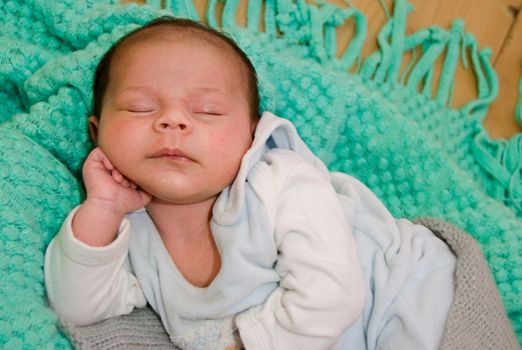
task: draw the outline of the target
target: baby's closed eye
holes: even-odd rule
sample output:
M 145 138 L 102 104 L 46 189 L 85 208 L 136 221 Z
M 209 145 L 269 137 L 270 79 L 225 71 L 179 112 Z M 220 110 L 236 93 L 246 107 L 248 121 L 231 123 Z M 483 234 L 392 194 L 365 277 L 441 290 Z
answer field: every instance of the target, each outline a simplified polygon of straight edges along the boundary
M 132 106 L 124 108 L 125 111 L 132 113 L 148 113 L 152 112 L 156 110 L 156 108 L 152 106 L 148 106 L 144 105 L 142 106 Z
M 189 107 L 190 113 L 218 116 L 225 114 L 224 109 L 224 108 L 216 104 L 205 103 L 202 103 L 198 104 L 194 104 Z
M 152 96 L 144 94 L 133 92 L 126 92 L 120 96 L 116 97 L 115 105 L 118 110 L 130 113 L 148 113 L 156 111 L 160 108 L 160 104 L 158 100 Z

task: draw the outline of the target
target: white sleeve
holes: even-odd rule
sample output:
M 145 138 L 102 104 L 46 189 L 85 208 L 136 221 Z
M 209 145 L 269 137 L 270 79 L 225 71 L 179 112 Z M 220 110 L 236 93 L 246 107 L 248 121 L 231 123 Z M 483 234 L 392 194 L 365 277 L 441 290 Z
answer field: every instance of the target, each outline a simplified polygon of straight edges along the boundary
M 92 247 L 85 244 L 74 237 L 71 224 L 77 208 L 68 215 L 58 234 L 51 242 L 47 250 L 45 258 L 45 282 L 49 301 L 55 311 L 78 325 L 85 325 L 92 324 L 110 317 L 130 313 L 134 307 L 142 307 L 147 304 L 141 288 L 135 276 L 129 272 L 125 266 L 128 250 L 131 231 L 128 219 L 122 221 L 117 238 L 110 245 L 103 247 Z
M 276 181 L 275 193 L 266 196 L 275 198 L 273 216 L 275 231 L 274 237 L 279 254 L 276 269 L 281 277 L 280 285 L 264 304 L 250 309 L 237 316 L 236 320 L 243 342 L 248 350 L 261 349 L 295 349 L 306 350 L 331 349 L 337 342 L 344 331 L 357 320 L 363 309 L 366 289 L 351 230 L 336 193 L 329 181 L 314 166 L 299 159 L 295 161 L 296 155 L 283 154 L 283 157 L 268 157 L 267 162 Z

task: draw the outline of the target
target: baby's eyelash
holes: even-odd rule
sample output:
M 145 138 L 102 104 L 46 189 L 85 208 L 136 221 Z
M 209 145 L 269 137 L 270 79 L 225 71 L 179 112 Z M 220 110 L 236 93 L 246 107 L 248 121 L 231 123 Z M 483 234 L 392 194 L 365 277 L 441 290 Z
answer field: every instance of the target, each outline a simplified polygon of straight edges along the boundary
M 154 107 L 144 106 L 134 106 L 130 107 L 123 108 L 123 110 L 124 110 L 131 113 L 149 113 L 154 111 L 155 109 Z
M 190 106 L 189 109 L 191 113 L 208 115 L 219 116 L 223 114 L 220 110 L 214 107 L 210 106 L 211 107 L 203 106 L 198 106 L 194 107 Z
M 153 109 L 125 109 L 129 112 L 136 113 L 144 113 L 153 111 Z
M 197 111 L 193 113 L 202 114 L 214 116 L 220 116 L 223 114 L 221 113 L 209 111 Z

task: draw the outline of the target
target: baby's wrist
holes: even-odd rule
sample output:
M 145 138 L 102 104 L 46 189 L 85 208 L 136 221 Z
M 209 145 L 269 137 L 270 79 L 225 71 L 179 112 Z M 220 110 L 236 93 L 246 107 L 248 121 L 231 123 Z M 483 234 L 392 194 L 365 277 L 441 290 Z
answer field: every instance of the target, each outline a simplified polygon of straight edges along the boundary
M 75 214 L 72 220 L 72 230 L 75 237 L 84 243 L 90 246 L 100 247 L 108 245 L 114 241 L 117 236 L 120 225 L 124 217 L 125 213 L 105 201 L 94 198 L 89 198 L 84 201 Z
M 92 212 L 99 211 L 102 216 L 113 215 L 121 219 L 127 214 L 127 212 L 124 207 L 112 201 L 106 199 L 95 197 L 88 196 L 82 205 L 88 207 Z

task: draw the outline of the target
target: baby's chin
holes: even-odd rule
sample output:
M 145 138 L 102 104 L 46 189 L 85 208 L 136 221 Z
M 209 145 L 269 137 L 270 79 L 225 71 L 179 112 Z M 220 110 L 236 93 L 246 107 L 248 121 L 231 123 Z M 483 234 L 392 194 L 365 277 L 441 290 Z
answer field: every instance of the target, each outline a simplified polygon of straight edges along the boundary
M 154 205 L 159 206 L 179 206 L 196 205 L 201 204 L 208 203 L 213 205 L 219 194 L 209 196 L 195 195 L 187 195 L 183 196 L 178 194 L 176 195 L 167 195 L 163 194 L 159 196 L 153 194 L 150 202 L 148 206 Z

